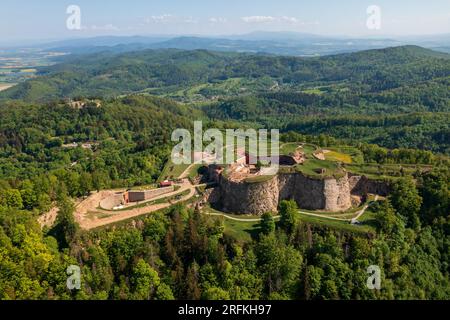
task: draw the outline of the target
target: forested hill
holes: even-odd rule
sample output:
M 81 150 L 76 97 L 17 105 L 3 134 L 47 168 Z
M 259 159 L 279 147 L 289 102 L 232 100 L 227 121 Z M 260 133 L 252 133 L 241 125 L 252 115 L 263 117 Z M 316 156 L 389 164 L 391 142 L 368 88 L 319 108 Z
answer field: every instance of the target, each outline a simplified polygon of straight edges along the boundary
M 0 99 L 21 99 L 31 101 L 44 101 L 61 98 L 83 96 L 96 96 L 109 97 L 149 89 L 159 89 L 159 93 L 166 93 L 172 90 L 188 86 L 214 84 L 237 78 L 250 80 L 263 78 L 272 80 L 276 85 L 277 90 L 341 83 L 351 83 L 344 89 L 354 93 L 376 93 L 389 90 L 403 90 L 420 86 L 441 88 L 448 85 L 448 78 L 450 74 L 450 55 L 414 46 L 405 46 L 324 57 L 306 58 L 211 52 L 202 50 L 186 51 L 172 49 L 164 50 L 147 50 L 121 54 L 103 53 L 73 57 L 64 63 L 40 69 L 37 77 L 0 93 Z
M 0 177 L 29 178 L 61 169 L 72 169 L 95 172 L 105 178 L 117 180 L 119 185 L 153 182 L 160 175 L 160 170 L 170 153 L 171 145 L 170 139 L 172 131 L 177 128 L 191 128 L 193 119 L 201 118 L 196 111 L 168 100 L 153 97 L 130 96 L 122 98 L 106 100 L 95 103 L 86 102 L 85 106 L 81 108 L 65 103 L 53 103 L 36 105 L 20 102 L 11 102 L 0 105 Z

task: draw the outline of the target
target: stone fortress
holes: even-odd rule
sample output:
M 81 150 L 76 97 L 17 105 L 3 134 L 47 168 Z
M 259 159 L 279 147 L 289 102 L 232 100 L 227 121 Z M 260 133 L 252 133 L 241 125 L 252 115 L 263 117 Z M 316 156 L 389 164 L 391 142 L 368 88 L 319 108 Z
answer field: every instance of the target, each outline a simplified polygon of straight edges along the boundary
M 264 169 L 249 165 L 242 161 L 230 166 L 209 165 L 206 176 L 210 182 L 215 182 L 217 186 L 208 193 L 206 200 L 215 208 L 226 213 L 261 215 L 266 212 L 277 212 L 279 204 L 282 200 L 294 200 L 301 209 L 334 212 L 340 212 L 348 210 L 363 203 L 369 194 L 385 196 L 389 193 L 389 185 L 384 181 L 373 180 L 361 175 L 356 175 L 341 169 L 338 175 L 324 175 L 324 169 L 317 168 L 317 176 L 308 175 L 300 171 L 291 169 L 296 165 L 302 165 L 305 160 L 305 156 L 297 152 L 289 156 L 280 156 L 280 171 L 273 175 L 262 175 Z M 322 158 L 323 154 L 313 155 L 318 159 Z

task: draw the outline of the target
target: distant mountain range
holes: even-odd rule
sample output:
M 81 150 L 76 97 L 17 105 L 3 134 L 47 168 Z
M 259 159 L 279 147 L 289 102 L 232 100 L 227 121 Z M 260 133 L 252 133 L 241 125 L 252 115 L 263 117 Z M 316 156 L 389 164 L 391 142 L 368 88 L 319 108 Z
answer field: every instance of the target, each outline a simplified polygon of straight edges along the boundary
M 132 36 L 128 37 L 112 36 L 76 39 L 66 40 L 42 44 L 37 46 L 46 50 L 61 51 L 76 54 L 92 53 L 106 51 L 117 53 L 149 49 L 174 49 L 193 50 L 200 49 L 216 51 L 261 53 L 268 54 L 296 56 L 305 56 L 326 55 L 397 46 L 410 44 L 445 52 L 450 52 L 450 34 L 409 37 L 357 38 L 338 36 L 333 37 L 302 33 L 288 32 L 254 32 L 249 34 L 214 37 L 184 36 Z

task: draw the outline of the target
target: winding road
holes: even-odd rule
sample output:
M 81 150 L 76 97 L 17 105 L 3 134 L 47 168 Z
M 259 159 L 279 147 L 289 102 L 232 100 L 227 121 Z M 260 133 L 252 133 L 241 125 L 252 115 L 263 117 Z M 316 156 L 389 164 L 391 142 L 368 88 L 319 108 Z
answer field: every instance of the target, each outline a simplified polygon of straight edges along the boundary
M 261 222 L 262 218 L 249 218 L 251 219 L 239 218 L 233 217 L 226 214 L 218 213 L 205 212 L 204 214 L 210 216 L 221 216 L 227 219 L 242 222 Z M 278 216 L 273 216 L 274 219 L 278 219 L 282 216 L 276 215 Z
M 188 194 L 175 201 L 168 202 L 132 208 L 127 210 L 113 211 L 98 209 L 98 201 L 97 197 L 89 198 L 82 202 L 76 207 L 74 215 L 81 228 L 89 230 L 125 220 L 147 214 L 167 208 L 175 204 L 189 200 L 196 194 L 196 186 L 192 185 L 188 180 L 184 180 L 179 189 L 171 193 L 169 193 L 156 197 L 150 201 L 150 203 L 154 201 L 172 197 L 181 194 L 186 191 L 189 190 Z M 99 214 L 105 217 L 98 217 Z
M 325 215 L 321 214 L 316 214 L 302 211 L 298 211 L 298 213 L 309 216 L 319 217 L 320 218 L 333 220 L 340 221 L 351 222 L 352 224 L 356 224 L 358 220 L 374 202 L 378 201 L 378 195 L 376 195 L 374 201 L 366 205 L 360 210 L 357 212 L 355 217 L 350 219 L 346 218 L 339 218 Z M 263 218 L 252 218 L 248 219 L 242 218 L 238 218 L 228 215 L 224 213 L 219 213 L 205 212 L 204 214 L 211 216 L 220 216 L 230 220 L 242 222 L 261 222 Z M 282 216 L 278 215 L 273 217 L 274 219 L 278 219 Z

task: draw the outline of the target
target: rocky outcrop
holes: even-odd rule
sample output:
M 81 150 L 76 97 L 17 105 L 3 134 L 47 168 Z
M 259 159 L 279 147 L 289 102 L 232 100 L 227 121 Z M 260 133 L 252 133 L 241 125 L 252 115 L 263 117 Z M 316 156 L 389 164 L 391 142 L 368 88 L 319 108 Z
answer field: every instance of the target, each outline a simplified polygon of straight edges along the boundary
M 219 209 L 225 212 L 240 214 L 251 214 L 260 215 L 266 212 L 276 212 L 281 200 L 294 199 L 300 208 L 310 210 L 320 210 L 334 212 L 344 211 L 352 207 L 352 194 L 361 195 L 372 193 L 383 195 L 387 189 L 386 183 L 372 181 L 364 177 L 358 177 L 347 174 L 340 178 L 334 178 L 314 179 L 299 173 L 281 173 L 260 182 L 231 181 L 221 175 L 218 182 L 218 186 L 210 195 L 210 202 Z

